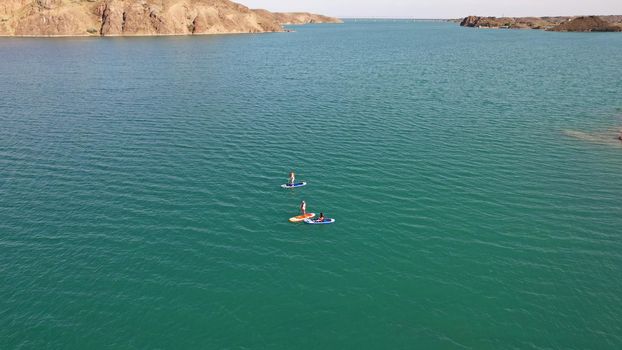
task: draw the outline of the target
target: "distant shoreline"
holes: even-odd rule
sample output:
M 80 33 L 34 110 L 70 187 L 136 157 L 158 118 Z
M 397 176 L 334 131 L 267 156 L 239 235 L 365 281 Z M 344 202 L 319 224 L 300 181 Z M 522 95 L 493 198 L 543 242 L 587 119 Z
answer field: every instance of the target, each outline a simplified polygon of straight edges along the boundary
M 51 35 L 47 36 L 41 35 L 4 35 L 0 34 L 0 38 L 40 38 L 44 39 L 49 38 L 133 38 L 156 37 L 186 37 L 217 36 L 247 35 L 278 34 L 283 34 L 291 31 L 283 30 L 285 31 L 263 32 L 227 32 L 215 33 L 177 34 L 174 33 L 170 34 L 119 34 L 102 36 L 85 34 L 87 35 Z M 301 26 L 304 24 L 300 24 L 296 26 Z
M 461 20 L 455 20 L 455 22 L 459 22 L 461 26 L 466 27 L 488 29 L 534 29 L 561 32 L 622 32 L 622 16 L 614 15 L 608 16 L 568 16 L 546 17 L 492 17 L 468 16 Z

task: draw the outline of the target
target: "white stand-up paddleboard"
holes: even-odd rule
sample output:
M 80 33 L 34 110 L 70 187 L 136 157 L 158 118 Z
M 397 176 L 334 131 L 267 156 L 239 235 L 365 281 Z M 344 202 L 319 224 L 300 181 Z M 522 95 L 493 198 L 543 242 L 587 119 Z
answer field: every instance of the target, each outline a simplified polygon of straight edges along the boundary
M 298 182 L 300 183 L 288 184 L 284 184 L 280 186 L 283 188 L 293 188 L 302 187 L 308 184 L 305 182 Z
M 312 219 L 304 219 L 303 221 L 307 224 L 331 224 L 335 222 L 335 219 L 330 218 L 326 218 L 322 221 L 320 221 Z

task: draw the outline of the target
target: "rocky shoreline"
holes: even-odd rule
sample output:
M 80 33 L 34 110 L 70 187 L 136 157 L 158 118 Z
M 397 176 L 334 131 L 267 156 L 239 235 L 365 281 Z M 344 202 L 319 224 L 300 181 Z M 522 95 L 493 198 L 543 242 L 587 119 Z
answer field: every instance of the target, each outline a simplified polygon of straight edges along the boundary
M 460 26 L 491 29 L 534 29 L 563 32 L 622 32 L 622 16 L 586 16 L 566 17 L 562 16 L 556 17 L 488 17 L 470 16 L 460 20 Z
M 56 37 L 77 36 L 140 36 L 163 35 L 191 35 L 282 32 L 286 31 L 283 24 L 330 23 L 342 23 L 340 19 L 309 13 L 273 13 L 266 10 L 248 8 L 228 0 L 3 0 L 0 4 L 0 36 Z

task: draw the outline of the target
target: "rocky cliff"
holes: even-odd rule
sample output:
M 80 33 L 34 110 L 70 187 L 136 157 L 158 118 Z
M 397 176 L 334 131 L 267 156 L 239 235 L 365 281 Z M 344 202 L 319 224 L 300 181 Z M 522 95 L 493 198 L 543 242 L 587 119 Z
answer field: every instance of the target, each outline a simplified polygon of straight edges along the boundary
M 483 28 L 531 29 L 539 29 L 557 31 L 618 31 L 615 29 L 622 25 L 622 16 L 603 16 L 599 17 L 595 16 L 581 17 L 502 17 L 488 17 L 470 16 L 463 19 L 460 23 L 461 26 Z
M 274 13 L 263 10 L 252 10 L 242 5 L 226 0 L 0 0 L 0 35 L 11 36 L 75 36 L 162 35 L 174 35 L 238 33 L 280 32 L 284 30 L 282 24 L 297 21 L 301 18 L 307 19 L 305 23 L 313 23 L 340 22 L 336 19 L 317 15 L 294 13 L 290 14 Z

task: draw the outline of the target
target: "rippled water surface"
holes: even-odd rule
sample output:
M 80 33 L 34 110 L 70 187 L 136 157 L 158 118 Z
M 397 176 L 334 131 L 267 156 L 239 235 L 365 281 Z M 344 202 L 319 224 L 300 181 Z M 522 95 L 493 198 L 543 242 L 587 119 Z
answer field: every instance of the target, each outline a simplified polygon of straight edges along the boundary
M 296 27 L 297 33 L 192 37 L 91 39 L 0 39 L 0 349 L 190 348 L 197 349 L 621 349 L 622 341 L 622 146 L 613 139 L 622 122 L 622 35 L 473 30 L 447 23 L 351 22 L 341 25 Z M 337 219 L 334 225 L 315 226 L 287 223 L 303 198 L 311 210 Z M 279 188 L 292 168 L 310 185 L 293 191 Z

